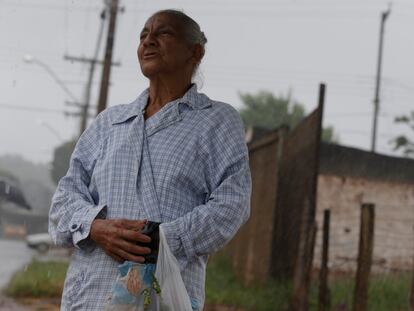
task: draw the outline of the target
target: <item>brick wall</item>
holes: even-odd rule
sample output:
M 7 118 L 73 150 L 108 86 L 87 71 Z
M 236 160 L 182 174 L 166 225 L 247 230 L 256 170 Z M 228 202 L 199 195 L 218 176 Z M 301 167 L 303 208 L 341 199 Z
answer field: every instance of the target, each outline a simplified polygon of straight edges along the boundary
M 410 183 L 377 180 L 358 177 L 344 177 L 326 174 L 321 174 L 318 178 L 317 207 L 316 219 L 318 224 L 318 230 L 315 247 L 314 266 L 320 266 L 322 238 L 323 209 L 331 209 L 330 260 L 330 267 L 335 270 L 354 270 L 356 266 L 356 260 L 358 249 L 360 218 L 360 207 L 362 203 L 374 203 L 376 207 L 374 246 L 374 260 L 373 271 L 396 270 L 408 270 L 412 268 L 412 262 L 414 254 L 414 185 Z

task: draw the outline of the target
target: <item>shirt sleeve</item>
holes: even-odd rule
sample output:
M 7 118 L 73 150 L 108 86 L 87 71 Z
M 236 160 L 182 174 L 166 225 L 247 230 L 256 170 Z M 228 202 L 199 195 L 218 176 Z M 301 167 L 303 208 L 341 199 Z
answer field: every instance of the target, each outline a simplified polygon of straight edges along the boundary
M 210 254 L 222 247 L 233 237 L 244 222 L 249 218 L 250 212 L 251 180 L 247 147 L 244 138 L 244 128 L 237 111 L 230 106 L 226 107 L 225 116 L 205 132 L 201 140 L 202 149 L 201 151 L 206 162 L 206 180 L 210 190 L 209 197 L 205 204 L 197 206 L 189 213 L 171 222 L 162 224 L 169 247 L 175 256 L 190 261 L 197 256 Z
M 49 212 L 49 233 L 56 245 L 67 247 L 74 246 L 86 250 L 92 250 L 95 244 L 88 238 L 92 221 L 98 217 L 105 218 L 106 214 L 106 206 L 94 203 L 97 201 L 89 191 L 89 186 L 93 170 L 101 149 L 103 132 L 102 125 L 101 114 L 80 137 L 71 156 L 69 169 L 67 173 L 59 182 L 55 193 L 52 200 L 51 208 Z

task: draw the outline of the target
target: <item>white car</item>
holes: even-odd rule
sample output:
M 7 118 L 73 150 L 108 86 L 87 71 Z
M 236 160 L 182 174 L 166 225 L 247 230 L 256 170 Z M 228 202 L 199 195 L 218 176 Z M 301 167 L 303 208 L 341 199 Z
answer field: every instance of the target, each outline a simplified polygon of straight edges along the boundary
M 38 233 L 40 234 L 35 234 L 27 235 L 26 238 L 26 242 L 28 246 L 35 249 L 41 253 L 45 253 L 46 252 L 53 246 L 53 242 L 49 234 L 47 233 Z

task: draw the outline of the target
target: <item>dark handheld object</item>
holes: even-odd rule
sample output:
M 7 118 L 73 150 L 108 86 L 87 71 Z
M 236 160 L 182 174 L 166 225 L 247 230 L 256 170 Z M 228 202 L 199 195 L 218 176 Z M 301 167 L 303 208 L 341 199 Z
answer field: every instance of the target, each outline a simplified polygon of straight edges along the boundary
M 159 227 L 160 223 L 156 222 L 148 221 L 144 227 L 141 231 L 141 233 L 145 234 L 151 238 L 151 242 L 147 243 L 137 242 L 138 245 L 144 247 L 148 247 L 152 250 L 150 254 L 143 255 L 144 259 L 145 259 L 145 263 L 151 263 L 156 264 L 158 256 L 159 244 Z

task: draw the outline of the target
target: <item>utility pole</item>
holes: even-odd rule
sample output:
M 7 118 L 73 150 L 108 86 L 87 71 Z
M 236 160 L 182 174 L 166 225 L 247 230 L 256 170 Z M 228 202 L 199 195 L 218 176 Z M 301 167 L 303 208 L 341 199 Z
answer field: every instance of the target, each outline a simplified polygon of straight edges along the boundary
M 89 73 L 84 95 L 84 102 L 67 102 L 66 105 L 78 106 L 81 111 L 77 113 L 67 113 L 64 115 L 72 116 L 76 116 L 81 118 L 80 125 L 79 136 L 83 133 L 86 128 L 88 117 L 90 117 L 89 110 L 91 95 L 93 79 L 94 74 L 96 65 L 103 65 L 105 62 L 98 60 L 99 49 L 101 44 L 106 14 L 105 8 L 101 13 L 100 17 L 101 21 L 98 37 L 95 49 L 93 58 L 79 57 L 65 55 L 63 59 L 73 62 L 78 62 L 87 63 L 90 65 L 89 69 Z M 118 67 L 120 65 L 119 61 L 111 64 Z
M 109 7 L 110 15 L 108 31 L 105 52 L 104 64 L 101 81 L 99 98 L 98 102 L 97 113 L 98 114 L 106 108 L 107 103 L 108 91 L 110 76 L 112 57 L 113 47 L 115 36 L 115 31 L 116 21 L 118 10 L 118 6 L 119 0 L 106 0 L 106 2 Z
M 380 91 L 381 73 L 382 61 L 383 41 L 385 24 L 386 20 L 391 12 L 391 7 L 389 7 L 387 11 L 381 13 L 380 35 L 379 42 L 379 47 L 377 67 L 376 84 L 374 104 L 373 126 L 372 130 L 371 151 L 374 152 L 376 151 L 377 127 L 380 99 Z

